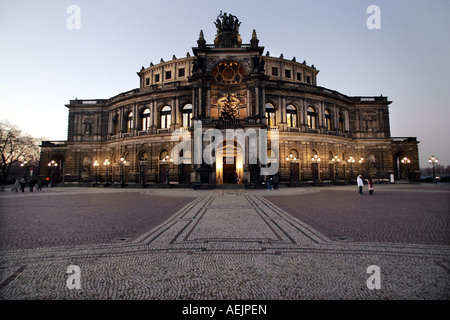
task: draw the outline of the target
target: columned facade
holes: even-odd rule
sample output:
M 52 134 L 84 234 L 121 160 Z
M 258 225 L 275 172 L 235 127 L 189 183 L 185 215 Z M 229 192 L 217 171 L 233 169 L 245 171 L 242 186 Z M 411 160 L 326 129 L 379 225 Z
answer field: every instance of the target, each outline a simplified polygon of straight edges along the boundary
M 202 31 L 192 54 L 144 67 L 138 73 L 140 87 L 107 99 L 71 100 L 66 106 L 69 110 L 68 141 L 43 141 L 41 155 L 41 174 L 53 178 L 56 182 L 77 183 L 98 181 L 102 183 L 126 185 L 212 185 L 233 183 L 258 186 L 269 177 L 260 174 L 265 164 L 259 158 L 251 162 L 250 138 L 246 136 L 244 141 L 226 139 L 227 129 L 245 132 L 266 130 L 269 136 L 276 134 L 279 138 L 276 151 L 268 151 L 268 146 L 261 146 L 270 158 L 277 159 L 278 169 L 275 175 L 281 183 L 351 182 L 358 175 L 389 181 L 392 175 L 397 179 L 419 179 L 418 141 L 413 137 L 392 138 L 390 134 L 389 109 L 391 102 L 385 96 L 353 97 L 317 85 L 318 70 L 312 65 L 282 57 L 273 57 L 261 47 L 254 30 L 249 44 L 243 44 L 239 32 L 240 21 L 232 15 L 222 14 L 216 19 L 217 35 L 212 44 L 207 44 Z M 221 133 L 223 138 L 212 155 L 213 161 L 205 161 L 202 156 L 211 146 L 211 141 L 195 140 L 195 124 L 200 124 L 203 136 L 211 129 Z M 176 132 L 191 142 L 191 147 L 174 155 L 180 140 L 173 137 Z M 55 169 L 46 165 L 54 159 L 61 165 Z M 175 161 L 174 157 L 182 158 L 183 162 Z M 400 162 L 406 157 L 410 163 Z

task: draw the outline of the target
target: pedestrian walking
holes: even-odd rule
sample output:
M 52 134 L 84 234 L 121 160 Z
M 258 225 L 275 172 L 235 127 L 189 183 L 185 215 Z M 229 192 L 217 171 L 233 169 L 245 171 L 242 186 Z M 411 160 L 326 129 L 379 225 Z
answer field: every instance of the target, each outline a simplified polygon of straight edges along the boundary
M 268 179 L 267 178 L 266 185 L 266 186 L 268 190 L 272 190 L 272 178 Z
M 273 189 L 276 190 L 278 189 L 278 178 L 276 174 L 273 178 Z
M 33 189 L 35 185 L 35 180 L 31 179 L 29 182 L 29 191 L 32 192 L 33 192 Z
M 363 188 L 364 182 L 363 184 L 362 176 L 360 175 L 358 175 L 357 180 L 357 185 L 359 190 L 359 194 L 362 195 L 363 193 Z
M 15 192 L 19 192 L 18 191 L 20 184 L 18 179 L 17 178 L 14 184 L 13 189 Z
M 373 183 L 372 179 L 370 177 L 368 180 L 368 186 L 369 194 L 372 195 L 374 190 Z
M 43 183 L 42 178 L 40 178 L 37 185 L 37 190 L 42 190 L 42 185 Z
M 24 192 L 24 191 L 26 184 L 26 180 L 23 178 L 22 178 L 19 183 L 20 183 L 20 187 L 22 192 Z

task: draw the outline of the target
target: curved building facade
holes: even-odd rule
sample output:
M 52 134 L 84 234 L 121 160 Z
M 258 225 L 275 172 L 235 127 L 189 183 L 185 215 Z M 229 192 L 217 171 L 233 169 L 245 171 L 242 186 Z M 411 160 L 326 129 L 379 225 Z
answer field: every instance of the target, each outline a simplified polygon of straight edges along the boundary
M 138 72 L 139 88 L 122 93 L 108 99 L 75 99 L 65 106 L 69 109 L 68 141 L 43 141 L 41 148 L 41 174 L 58 182 L 70 183 L 93 182 L 127 185 L 175 184 L 209 186 L 231 183 L 258 185 L 269 177 L 260 169 L 270 167 L 277 169 L 268 174 L 283 183 L 334 183 L 353 180 L 357 174 L 376 179 L 419 179 L 418 143 L 415 137 L 390 137 L 389 100 L 384 96 L 349 96 L 317 85 L 318 70 L 312 65 L 282 57 L 273 57 L 260 46 L 255 30 L 248 44 L 242 43 L 239 31 L 240 21 L 234 16 L 220 13 L 216 21 L 217 33 L 213 43 L 208 45 L 201 30 L 197 44 L 187 56 L 144 67 Z M 267 164 L 262 158 L 252 156 L 255 150 L 265 154 L 273 161 Z M 267 140 L 253 139 L 250 133 L 267 133 Z M 244 134 L 242 139 L 227 135 L 227 131 Z M 189 148 L 179 149 L 181 139 L 189 143 Z M 206 152 L 212 158 L 205 161 Z

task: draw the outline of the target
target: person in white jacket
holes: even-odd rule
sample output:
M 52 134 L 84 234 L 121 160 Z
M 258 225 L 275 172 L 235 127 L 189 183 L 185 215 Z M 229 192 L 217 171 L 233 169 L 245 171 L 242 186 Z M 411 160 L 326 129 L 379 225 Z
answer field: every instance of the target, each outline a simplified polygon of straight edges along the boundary
M 357 179 L 357 183 L 359 190 L 359 194 L 362 195 L 363 193 L 363 187 L 364 185 L 361 175 L 358 175 Z

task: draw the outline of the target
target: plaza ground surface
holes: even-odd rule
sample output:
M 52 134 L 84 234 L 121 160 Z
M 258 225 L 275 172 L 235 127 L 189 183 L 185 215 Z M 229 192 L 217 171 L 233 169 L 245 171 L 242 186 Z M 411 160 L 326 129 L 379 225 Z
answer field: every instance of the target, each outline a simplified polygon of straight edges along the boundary
M 163 189 L 45 188 L 41 191 L 18 193 L 7 191 L 0 193 L 0 299 L 112 299 L 219 300 L 382 299 L 450 299 L 450 186 L 441 184 L 392 184 L 375 186 L 375 195 L 358 195 L 356 186 L 340 186 L 285 188 L 274 190 L 218 190 Z M 368 267 L 376 265 L 380 271 L 380 289 L 370 289 Z M 70 288 L 71 273 L 66 272 L 71 264 L 79 267 L 79 288 Z

